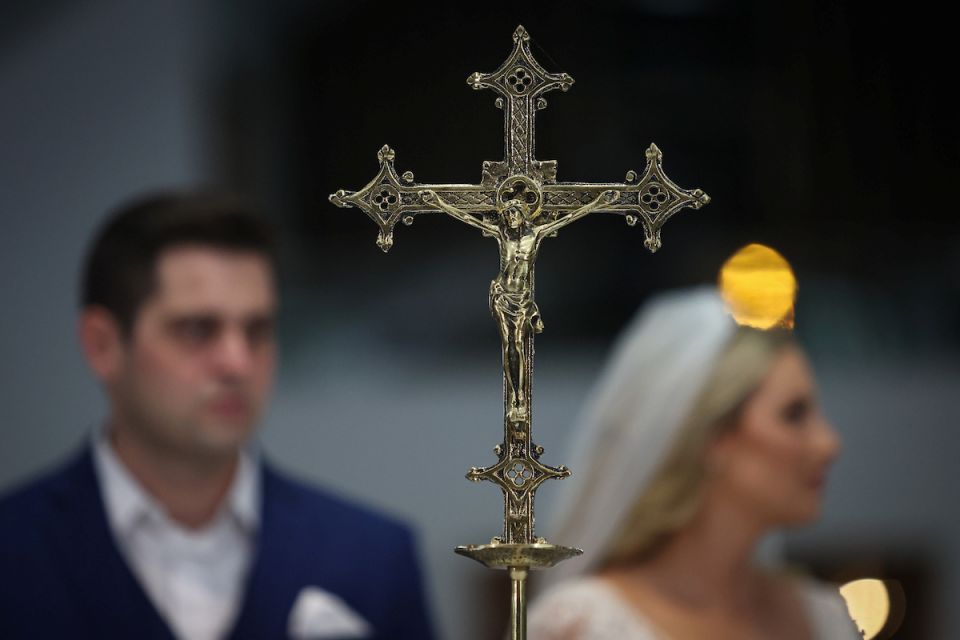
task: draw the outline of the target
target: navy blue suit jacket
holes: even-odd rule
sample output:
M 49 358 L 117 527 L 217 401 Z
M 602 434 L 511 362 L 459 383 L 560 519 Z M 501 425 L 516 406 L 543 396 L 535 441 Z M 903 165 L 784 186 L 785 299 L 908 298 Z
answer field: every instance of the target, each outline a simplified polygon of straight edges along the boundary
M 88 639 L 174 640 L 172 634 L 116 548 L 106 517 L 90 452 L 88 448 L 63 468 L 0 499 L 0 638 L 5 640 L 57 638 Z M 379 640 L 428 640 L 433 638 L 411 535 L 407 528 L 386 518 L 286 478 L 263 463 L 261 524 L 242 607 L 229 638 L 236 640 L 270 640 L 287 638 L 288 617 L 296 598 L 303 587 L 315 586 L 337 595 L 372 625 Z

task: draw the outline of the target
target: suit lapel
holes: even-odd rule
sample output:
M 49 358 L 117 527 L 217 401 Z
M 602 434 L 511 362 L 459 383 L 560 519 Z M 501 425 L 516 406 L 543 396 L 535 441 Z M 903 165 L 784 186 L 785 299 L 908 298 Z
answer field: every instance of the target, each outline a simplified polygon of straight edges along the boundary
M 148 640 L 173 640 L 173 635 L 151 602 L 119 552 L 108 524 L 89 448 L 85 448 L 77 460 L 69 466 L 52 489 L 54 504 L 53 548 L 67 580 L 72 583 L 74 591 L 82 601 L 82 610 L 86 612 L 89 624 L 101 637 L 127 637 Z
M 256 553 L 250 572 L 243 604 L 230 638 L 238 640 L 287 637 L 287 625 L 290 609 L 299 591 L 302 581 L 297 569 L 301 565 L 296 556 L 303 548 L 293 540 L 298 527 L 295 515 L 296 496 L 286 490 L 265 464 L 260 464 L 262 486 L 261 497 L 261 520 Z

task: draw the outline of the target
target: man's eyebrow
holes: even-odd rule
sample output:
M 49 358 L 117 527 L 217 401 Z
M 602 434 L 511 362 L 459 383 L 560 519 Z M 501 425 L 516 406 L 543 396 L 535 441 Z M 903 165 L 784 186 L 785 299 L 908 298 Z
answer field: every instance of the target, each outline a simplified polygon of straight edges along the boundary
M 186 322 L 221 322 L 225 318 L 220 314 L 209 312 L 174 312 L 167 317 L 167 322 L 171 324 L 178 324 Z
M 187 321 L 195 321 L 238 322 L 242 323 L 268 321 L 275 321 L 277 317 L 277 312 L 273 310 L 234 314 L 212 310 L 194 311 L 188 310 L 178 311 L 174 310 L 169 312 L 165 320 L 168 323 L 175 323 Z
M 252 314 L 243 318 L 241 321 L 242 324 L 249 327 L 266 326 L 274 325 L 276 322 L 276 315 L 271 313 L 259 313 L 257 314 Z

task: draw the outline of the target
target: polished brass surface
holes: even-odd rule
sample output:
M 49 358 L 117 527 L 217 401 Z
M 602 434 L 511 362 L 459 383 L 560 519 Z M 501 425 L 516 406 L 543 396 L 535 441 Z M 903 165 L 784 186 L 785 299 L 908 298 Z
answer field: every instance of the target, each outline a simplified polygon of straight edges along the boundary
M 574 84 L 570 75 L 549 73 L 531 56 L 527 31 L 520 25 L 513 34 L 514 48 L 505 62 L 493 73 L 471 73 L 466 82 L 474 89 L 491 89 L 498 95 L 494 104 L 504 112 L 504 160 L 483 162 L 480 184 L 417 184 L 411 171 L 398 176 L 394 165 L 395 151 L 385 144 L 378 153 L 380 171 L 359 191 L 339 190 L 329 197 L 336 206 L 361 208 L 379 227 L 377 245 L 385 252 L 392 248 L 394 226 L 401 221 L 409 226 L 418 214 L 442 212 L 496 240 L 499 248 L 499 271 L 490 284 L 489 303 L 502 340 L 504 392 L 504 438 L 494 449 L 498 462 L 488 467 L 472 467 L 466 477 L 473 481 L 490 480 L 502 490 L 505 504 L 502 534 L 490 544 L 458 547 L 457 552 L 494 568 L 510 569 L 513 582 L 512 638 L 524 638 L 526 570 L 547 567 L 581 552 L 576 549 L 555 546 L 534 535 L 534 493 L 546 479 L 567 477 L 571 472 L 565 466 L 550 467 L 539 460 L 544 450 L 531 440 L 532 381 L 534 336 L 545 328 L 534 298 L 534 266 L 541 242 L 566 226 L 596 211 L 622 215 L 631 227 L 640 222 L 644 230 L 644 246 L 653 253 L 661 247 L 660 230 L 667 220 L 684 207 L 698 209 L 711 199 L 700 189 L 686 190 L 677 186 L 662 171 L 662 152 L 652 143 L 646 151 L 646 165 L 642 175 L 629 170 L 623 182 L 600 183 L 556 182 L 557 161 L 535 159 L 534 115 L 548 105 L 543 95 L 555 89 L 566 91 Z
M 526 636 L 526 581 L 528 574 L 528 568 L 521 566 L 513 566 L 509 568 L 511 583 L 511 609 L 510 636 L 511 640 L 524 640 Z
M 564 560 L 582 554 L 581 550 L 573 548 L 553 545 L 542 540 L 536 543 L 522 544 L 501 543 L 498 538 L 494 538 L 489 544 L 479 545 L 464 545 L 456 547 L 455 552 L 459 554 L 473 559 L 492 569 L 506 569 L 517 566 L 524 566 L 533 569 L 544 569 L 549 568 Z

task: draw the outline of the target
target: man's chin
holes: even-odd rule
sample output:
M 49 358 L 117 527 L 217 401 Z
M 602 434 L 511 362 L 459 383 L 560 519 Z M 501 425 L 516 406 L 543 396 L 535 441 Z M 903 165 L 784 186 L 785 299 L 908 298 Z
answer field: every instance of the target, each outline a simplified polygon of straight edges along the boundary
M 233 455 L 246 446 L 253 434 L 254 426 L 250 421 L 226 421 L 220 420 L 203 425 L 201 434 L 202 448 L 210 455 L 217 457 L 222 456 Z

